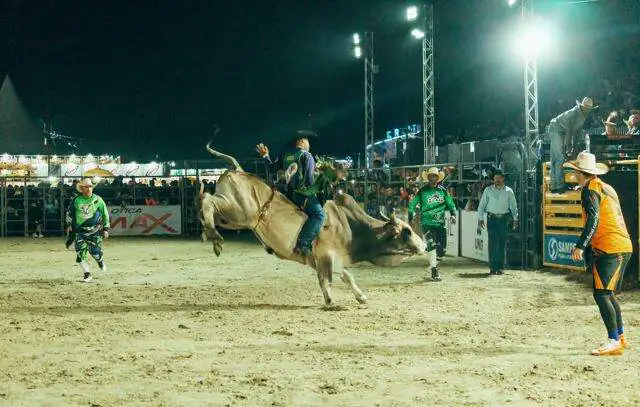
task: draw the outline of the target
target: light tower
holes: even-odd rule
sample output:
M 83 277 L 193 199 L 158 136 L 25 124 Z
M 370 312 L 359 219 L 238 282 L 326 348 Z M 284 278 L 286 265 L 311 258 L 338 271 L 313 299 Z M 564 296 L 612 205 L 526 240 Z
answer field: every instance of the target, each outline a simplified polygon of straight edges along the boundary
M 374 75 L 378 73 L 378 68 L 375 64 L 374 45 L 374 40 L 373 33 L 365 30 L 363 39 L 358 32 L 353 34 L 354 54 L 356 58 L 364 58 L 364 134 L 365 138 L 364 142 L 365 166 L 368 170 L 373 165 L 368 154 L 368 146 L 373 147 L 374 141 L 374 126 L 375 122 L 374 107 Z
M 435 128 L 434 73 L 434 35 L 433 4 L 426 4 L 420 7 L 412 6 L 407 8 L 407 20 L 417 25 L 411 30 L 411 34 L 414 38 L 422 40 L 422 80 L 423 102 L 423 122 L 422 127 L 424 147 L 423 159 L 423 163 L 426 164 L 435 162 Z

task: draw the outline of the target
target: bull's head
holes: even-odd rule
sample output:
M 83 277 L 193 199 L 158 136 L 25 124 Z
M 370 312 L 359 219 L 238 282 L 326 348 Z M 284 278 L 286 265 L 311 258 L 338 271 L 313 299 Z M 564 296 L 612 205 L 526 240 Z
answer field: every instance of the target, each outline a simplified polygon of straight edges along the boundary
M 399 219 L 398 220 L 393 213 L 389 217 L 381 216 L 385 223 L 378 231 L 376 238 L 376 254 L 372 262 L 377 265 L 386 266 L 390 266 L 397 265 L 409 256 L 424 253 L 426 246 L 422 239 L 413 230 L 409 224 Z

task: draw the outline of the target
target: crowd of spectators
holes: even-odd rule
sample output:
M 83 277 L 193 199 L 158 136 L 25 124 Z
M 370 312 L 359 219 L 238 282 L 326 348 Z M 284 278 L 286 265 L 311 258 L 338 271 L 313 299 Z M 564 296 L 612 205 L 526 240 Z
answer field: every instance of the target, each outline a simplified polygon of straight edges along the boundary
M 53 234 L 62 234 L 64 214 L 72 198 L 77 194 L 75 185 L 79 181 L 75 179 L 70 182 L 57 182 L 52 184 L 49 180 L 23 182 L 7 182 L 3 198 L 6 209 L 6 232 L 8 236 L 19 236 L 26 235 L 38 238 Z M 177 179 L 160 179 L 154 178 L 146 182 L 130 178 L 116 177 L 112 179 L 105 178 L 97 181 L 94 192 L 102 197 L 108 206 L 119 206 L 123 207 L 135 205 L 179 205 L 183 202 L 194 203 L 198 192 L 195 178 L 189 177 L 185 178 L 183 187 Z M 206 178 L 203 182 L 206 191 L 211 192 L 215 191 L 215 181 L 209 182 Z M 193 212 L 193 217 L 197 220 L 197 214 Z

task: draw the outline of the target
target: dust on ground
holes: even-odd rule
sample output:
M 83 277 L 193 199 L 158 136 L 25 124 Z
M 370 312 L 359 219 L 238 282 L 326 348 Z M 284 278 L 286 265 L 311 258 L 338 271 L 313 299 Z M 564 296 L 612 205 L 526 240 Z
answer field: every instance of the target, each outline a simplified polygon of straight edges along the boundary
M 573 274 L 546 272 L 507 271 L 507 275 L 488 278 L 483 264 L 449 257 L 442 265 L 442 283 L 424 282 L 425 261 L 418 257 L 391 269 L 366 265 L 351 269 L 370 301 L 362 307 L 336 276 L 333 287 L 335 312 L 322 310 L 322 296 L 313 270 L 269 256 L 254 240 L 231 235 L 220 258 L 215 258 L 210 245 L 191 240 L 124 238 L 107 240 L 105 247 L 109 270 L 103 275 L 93 263 L 94 282 L 83 283 L 72 252 L 65 251 L 62 238 L 28 239 L 0 239 L 0 406 L 437 406 L 640 405 L 639 389 L 640 293 L 624 292 L 620 297 L 631 347 L 622 357 L 596 358 L 588 354 L 606 335 L 588 286 Z

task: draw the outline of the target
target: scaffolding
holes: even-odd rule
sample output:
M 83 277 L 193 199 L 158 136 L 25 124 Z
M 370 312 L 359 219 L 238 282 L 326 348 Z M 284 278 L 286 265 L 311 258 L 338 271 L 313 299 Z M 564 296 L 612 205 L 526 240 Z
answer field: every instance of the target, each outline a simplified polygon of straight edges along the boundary
M 424 157 L 423 164 L 435 163 L 436 154 L 435 133 L 434 76 L 434 17 L 432 4 L 428 4 L 424 6 L 424 17 L 423 21 L 424 27 L 424 36 L 422 40 L 422 65 L 423 87 L 423 107 Z

